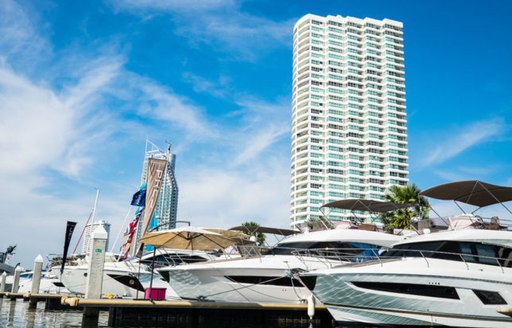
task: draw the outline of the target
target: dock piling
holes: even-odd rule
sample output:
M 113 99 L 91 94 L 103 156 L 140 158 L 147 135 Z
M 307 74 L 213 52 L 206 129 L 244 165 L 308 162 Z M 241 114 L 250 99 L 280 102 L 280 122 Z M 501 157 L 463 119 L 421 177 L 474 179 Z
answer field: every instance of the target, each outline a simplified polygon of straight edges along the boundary
M 20 275 L 22 270 L 21 266 L 17 266 L 15 270 L 14 275 L 13 283 L 11 289 L 11 293 L 17 293 L 19 286 Z
M 40 254 L 35 258 L 34 262 L 33 273 L 32 281 L 31 294 L 38 294 L 39 292 L 40 286 L 41 274 L 43 262 L 43 258 Z
M 103 276 L 105 257 L 106 243 L 108 236 L 108 234 L 101 224 L 92 232 L 92 240 L 90 252 L 90 257 L 88 267 L 85 299 L 100 299 L 101 297 L 103 280 Z M 97 318 L 99 313 L 98 308 L 84 308 L 84 317 L 91 317 L 86 321 L 89 321 L 93 318 Z
M 5 272 L 3 272 L 0 278 L 0 293 L 6 292 L 5 291 L 6 281 L 7 273 Z

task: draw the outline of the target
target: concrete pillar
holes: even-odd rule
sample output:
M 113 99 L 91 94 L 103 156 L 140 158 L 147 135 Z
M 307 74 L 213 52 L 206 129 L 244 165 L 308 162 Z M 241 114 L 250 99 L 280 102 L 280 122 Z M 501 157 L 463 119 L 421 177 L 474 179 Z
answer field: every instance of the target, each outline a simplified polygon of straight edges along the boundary
M 39 292 L 40 286 L 41 274 L 43 262 L 43 257 L 39 254 L 35 259 L 34 261 L 33 274 L 31 292 L 31 294 L 38 294 Z
M 5 272 L 3 272 L 0 278 L 0 292 L 5 292 L 6 281 L 7 273 Z
M 12 286 L 11 291 L 11 293 L 17 293 L 19 288 L 19 284 L 20 276 L 22 270 L 21 266 L 17 266 L 14 273 L 14 277 Z
M 91 236 L 92 241 L 90 250 L 89 251 L 90 255 L 88 265 L 85 299 L 97 299 L 101 298 L 102 291 L 103 275 L 105 258 L 106 244 L 108 233 L 100 224 L 93 232 Z M 99 310 L 96 308 L 84 308 L 84 316 L 88 316 L 97 317 Z
M 104 266 L 106 246 L 106 242 L 108 235 L 103 226 L 99 225 L 93 232 L 91 238 L 92 239 L 88 267 L 86 290 L 85 298 L 92 298 L 97 299 L 101 298 Z

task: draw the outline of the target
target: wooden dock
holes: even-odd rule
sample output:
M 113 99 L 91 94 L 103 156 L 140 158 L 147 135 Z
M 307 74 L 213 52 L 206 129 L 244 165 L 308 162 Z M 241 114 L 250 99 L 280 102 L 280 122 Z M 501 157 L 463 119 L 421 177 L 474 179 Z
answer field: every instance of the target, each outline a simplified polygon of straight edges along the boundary
M 249 327 L 254 325 L 276 327 L 309 327 L 311 323 L 317 328 L 332 327 L 332 318 L 324 306 L 316 306 L 313 321 L 307 316 L 307 304 L 242 303 L 179 301 L 126 300 L 120 299 L 85 299 L 71 298 L 62 298 L 62 302 L 72 308 L 101 308 L 109 310 L 109 326 L 120 327 L 127 325 L 158 327 L 160 326 L 207 327 L 239 327 L 243 326 Z
M 128 299 L 88 299 L 80 298 L 74 295 L 15 293 L 1 292 L 0 297 L 14 301 L 21 299 L 26 302 L 30 302 L 30 307 L 36 307 L 38 302 L 45 302 L 45 310 L 84 310 L 84 319 L 94 326 L 94 319 L 87 315 L 88 311 L 95 313 L 99 311 L 109 311 L 109 326 L 116 327 L 132 326 L 147 327 L 206 327 L 210 328 L 223 327 L 250 327 L 255 326 L 306 328 L 312 324 L 316 328 L 333 328 L 333 321 L 325 306 L 316 305 L 314 318 L 310 321 L 307 304 L 244 303 L 181 301 L 134 300 Z
M 19 299 L 23 299 L 25 301 L 29 302 L 31 306 L 36 306 L 38 302 L 45 302 L 45 309 L 49 309 L 53 310 L 60 309 L 64 309 L 68 307 L 62 303 L 62 297 L 67 297 L 70 295 L 48 294 L 38 294 L 22 293 L 0 292 L 0 298 L 5 298 L 14 301 Z

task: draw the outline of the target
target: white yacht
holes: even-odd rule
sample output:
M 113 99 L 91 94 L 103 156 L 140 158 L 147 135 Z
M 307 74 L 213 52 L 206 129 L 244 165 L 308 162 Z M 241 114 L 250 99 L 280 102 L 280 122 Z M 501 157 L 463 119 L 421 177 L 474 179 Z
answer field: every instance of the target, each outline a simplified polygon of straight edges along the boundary
M 60 281 L 59 275 L 54 273 L 59 271 L 57 267 L 52 270 L 44 271 L 41 274 L 39 293 L 54 294 L 66 294 L 71 293 L 64 286 Z M 32 286 L 33 272 L 31 271 L 20 273 L 20 277 L 18 293 L 27 293 L 31 292 Z
M 496 312 L 499 306 L 512 306 L 512 232 L 504 230 L 490 230 L 481 228 L 502 228 L 496 221 L 486 224 L 479 218 L 473 215 L 466 215 L 450 221 L 452 228 L 465 227 L 461 230 L 451 230 L 429 234 L 423 234 L 395 244 L 393 248 L 383 253 L 378 259 L 363 263 L 355 263 L 324 270 L 302 273 L 299 278 L 327 308 L 337 322 L 344 323 L 362 323 L 374 325 L 408 326 L 499 327 L 512 327 L 512 317 Z M 486 206 L 500 202 L 512 200 L 512 188 L 496 186 L 477 181 L 462 181 L 430 189 L 424 192 L 428 196 L 441 199 L 451 199 L 478 206 Z M 470 219 L 474 224 L 459 224 Z
M 319 300 L 327 307 L 336 321 L 389 325 L 420 326 L 443 325 L 461 327 L 512 327 L 512 318 L 498 313 L 495 308 L 499 305 L 512 305 L 512 232 L 469 229 L 422 235 L 397 244 L 377 260 L 364 263 L 356 263 L 326 270 L 320 270 L 301 274 L 301 279 Z
M 105 260 L 103 282 L 102 293 L 105 295 L 109 294 L 115 297 L 125 297 L 130 298 L 143 297 L 145 288 L 149 288 L 151 279 L 151 272 L 145 264 L 138 264 L 128 261 L 118 261 L 116 257 L 112 254 L 107 254 Z M 87 277 L 88 266 L 86 258 L 77 262 L 77 265 L 70 266 L 66 266 L 63 273 L 60 278 L 64 286 L 72 293 L 81 294 L 85 294 Z M 164 279 L 155 271 L 152 286 L 154 288 L 166 288 L 166 298 L 177 298 L 177 296 Z
M 172 267 L 160 268 L 165 272 L 171 286 L 181 298 L 213 301 L 234 302 L 261 302 L 298 303 L 303 302 L 311 293 L 292 275 L 299 271 L 330 267 L 334 264 L 339 264 L 340 260 L 327 257 L 310 256 L 307 250 L 314 252 L 324 251 L 333 248 L 350 248 L 350 255 L 360 255 L 369 249 L 377 249 L 381 247 L 387 247 L 401 239 L 401 237 L 379 232 L 354 229 L 334 229 L 293 235 L 281 241 L 277 245 L 261 255 L 228 260 L 220 260 L 196 264 L 190 264 Z M 303 253 L 297 256 L 297 249 Z

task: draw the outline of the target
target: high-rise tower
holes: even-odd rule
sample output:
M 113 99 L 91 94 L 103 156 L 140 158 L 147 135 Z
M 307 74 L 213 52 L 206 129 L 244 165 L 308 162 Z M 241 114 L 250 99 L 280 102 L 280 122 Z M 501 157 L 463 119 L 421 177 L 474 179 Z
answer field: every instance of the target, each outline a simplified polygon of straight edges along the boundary
M 176 155 L 171 153 L 171 147 L 169 144 L 166 152 L 163 151 L 149 141 L 147 141 L 143 166 L 143 170 L 141 178 L 141 183 L 145 183 L 147 178 L 148 160 L 151 158 L 164 159 L 168 161 L 161 185 L 158 199 L 154 211 L 158 226 L 160 230 L 165 229 L 171 229 L 176 227 L 178 199 L 178 186 L 175 174 L 175 169 Z
M 405 100 L 404 60 L 402 23 L 387 19 L 381 20 L 334 16 L 323 17 L 309 14 L 300 19 L 294 27 L 293 62 L 291 215 L 292 224 L 321 217 L 320 206 L 331 201 L 347 198 L 382 199 L 387 188 L 392 185 L 406 185 L 408 181 Z M 353 219 L 354 215 L 344 210 L 334 209 L 325 214 L 330 220 Z
M 108 250 L 109 245 L 110 233 L 110 223 L 107 222 L 103 220 L 101 220 L 94 222 L 90 223 L 85 226 L 83 235 L 84 239 L 83 238 L 82 253 L 87 255 L 90 251 L 90 249 L 92 241 L 91 236 L 92 238 L 92 234 L 97 227 L 102 226 L 105 230 L 107 233 L 106 249 Z

